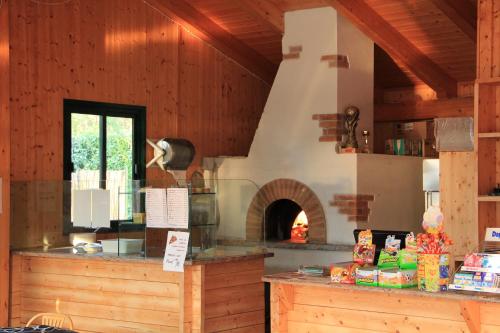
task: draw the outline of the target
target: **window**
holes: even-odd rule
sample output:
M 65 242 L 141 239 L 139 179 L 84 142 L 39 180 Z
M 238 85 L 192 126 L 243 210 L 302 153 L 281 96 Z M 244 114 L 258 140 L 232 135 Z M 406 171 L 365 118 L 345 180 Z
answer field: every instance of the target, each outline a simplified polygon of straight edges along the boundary
M 71 180 L 73 189 L 83 189 L 100 188 L 110 190 L 111 198 L 111 209 L 110 214 L 113 228 L 117 227 L 118 221 L 131 221 L 134 202 L 132 191 L 132 180 L 145 179 L 145 117 L 146 111 L 144 107 L 71 100 L 64 100 L 64 180 Z M 68 226 L 65 222 L 66 231 Z

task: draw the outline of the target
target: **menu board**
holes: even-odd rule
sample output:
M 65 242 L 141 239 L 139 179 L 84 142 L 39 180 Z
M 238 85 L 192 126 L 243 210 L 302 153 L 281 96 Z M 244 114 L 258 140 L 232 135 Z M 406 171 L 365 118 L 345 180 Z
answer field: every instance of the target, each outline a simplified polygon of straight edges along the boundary
M 188 227 L 189 209 L 189 205 L 188 188 L 167 188 L 167 228 L 178 228 L 187 229 Z
M 184 229 L 188 229 L 189 213 L 189 203 L 188 188 L 168 188 L 167 190 L 163 189 L 146 189 L 146 223 L 148 228 L 163 228 Z

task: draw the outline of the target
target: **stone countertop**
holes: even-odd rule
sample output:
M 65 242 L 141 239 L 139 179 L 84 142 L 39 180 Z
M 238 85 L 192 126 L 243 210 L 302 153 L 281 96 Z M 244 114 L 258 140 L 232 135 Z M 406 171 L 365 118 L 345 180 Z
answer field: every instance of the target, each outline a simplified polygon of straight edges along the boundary
M 12 251 L 13 255 L 29 256 L 53 258 L 65 258 L 91 260 L 118 261 L 124 262 L 153 263 L 162 264 L 164 258 L 158 257 L 152 257 L 146 258 L 137 254 L 120 255 L 100 252 L 96 253 L 91 253 L 79 254 L 73 253 L 73 247 L 62 247 L 64 248 L 45 249 L 41 248 Z M 191 260 L 186 260 L 185 265 L 202 265 L 249 260 L 269 257 L 273 257 L 273 253 L 264 250 L 258 251 L 251 251 L 240 249 L 234 249 L 222 248 L 215 251 L 215 256 L 208 256 L 205 258 L 199 258 Z
M 363 286 L 348 284 L 332 283 L 329 276 L 323 277 L 309 276 L 296 272 L 287 272 L 285 273 L 280 273 L 264 276 L 262 280 L 265 282 L 286 284 L 299 285 L 303 285 L 315 287 L 321 287 L 354 291 L 370 292 L 382 294 L 398 294 L 417 297 L 421 297 L 442 298 L 459 301 L 472 301 L 496 303 L 500 303 L 500 295 L 492 294 L 469 292 L 451 290 L 444 292 L 438 292 L 434 293 L 421 291 L 416 288 L 407 288 L 403 289 Z

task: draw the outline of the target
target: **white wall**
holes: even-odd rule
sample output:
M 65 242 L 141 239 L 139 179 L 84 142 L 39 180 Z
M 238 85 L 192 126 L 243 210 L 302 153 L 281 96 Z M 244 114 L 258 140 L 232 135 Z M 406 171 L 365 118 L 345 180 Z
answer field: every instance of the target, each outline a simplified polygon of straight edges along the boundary
M 345 106 L 352 104 L 358 106 L 361 112 L 358 130 L 373 129 L 373 43 L 330 7 L 285 13 L 285 34 L 283 40 L 283 49 L 286 54 L 289 46 L 301 45 L 303 49 L 299 59 L 284 60 L 280 66 L 247 158 L 225 158 L 218 172 L 219 179 L 250 179 L 260 187 L 277 178 L 290 178 L 304 183 L 314 191 L 322 203 L 327 221 L 327 242 L 333 244 L 354 244 L 353 230 L 359 227 L 369 227 L 383 229 L 416 230 L 421 215 L 419 206 L 423 207 L 422 176 L 422 164 L 419 158 L 380 155 L 335 154 L 334 143 L 317 142 L 321 132 L 317 121 L 312 120 L 312 114 L 342 112 Z M 237 181 L 220 181 L 219 186 L 221 224 L 219 230 L 219 237 L 245 240 L 245 224 L 247 211 L 251 201 L 258 189 L 249 182 Z M 358 224 L 347 221 L 347 216 L 338 214 L 338 209 L 329 205 L 334 194 L 373 194 L 377 197 L 371 205 L 371 216 L 368 224 Z M 271 264 L 281 266 L 286 262 L 295 268 L 304 261 L 322 263 L 334 258 L 325 258 L 325 251 L 302 251 L 278 249 L 275 258 L 270 260 Z M 319 60 L 325 54 L 347 54 L 351 65 L 349 69 L 328 68 L 328 64 Z
M 368 223 L 359 224 L 364 228 L 392 230 L 405 230 L 417 232 L 421 232 L 421 224 L 425 206 L 425 198 L 422 181 L 423 169 L 423 159 L 418 157 L 382 155 L 376 154 L 358 154 L 357 173 L 357 194 L 374 194 L 375 200 L 370 205 L 370 214 Z
M 352 243 L 352 232 L 356 225 L 346 222 L 346 217 L 337 213 L 337 209 L 330 207 L 329 203 L 334 193 L 356 193 L 356 155 L 339 155 L 334 152 L 334 143 L 321 143 L 317 140 L 322 133 L 317 121 L 312 121 L 312 115 L 320 113 L 337 113 L 339 77 L 338 72 L 342 70 L 357 76 L 358 70 L 328 68 L 327 62 L 320 62 L 321 55 L 337 54 L 339 41 L 337 34 L 339 19 L 335 10 L 330 7 L 321 8 L 285 13 L 285 34 L 283 40 L 283 47 L 285 54 L 290 46 L 301 45 L 303 49 L 299 59 L 286 60 L 281 63 L 252 144 L 248 158 L 226 159 L 219 170 L 219 178 L 224 179 L 251 179 L 261 186 L 277 178 L 290 178 L 302 182 L 311 188 L 319 198 L 324 208 L 327 219 L 327 243 Z M 228 237 L 245 238 L 242 228 L 233 228 L 226 226 L 238 218 L 245 219 L 247 215 L 230 203 L 224 204 L 221 200 L 221 225 Z M 371 104 L 372 95 L 360 94 L 355 98 L 349 100 L 354 104 L 360 105 Z M 352 89 L 359 90 L 360 86 L 367 85 L 362 91 L 370 89 L 372 83 L 364 74 Z M 366 54 L 365 50 L 373 47 L 373 43 L 365 38 L 355 44 L 364 50 L 358 54 Z M 373 54 L 366 56 L 365 62 L 373 62 Z M 350 51 L 356 52 L 354 45 Z M 361 111 L 368 112 L 367 108 Z

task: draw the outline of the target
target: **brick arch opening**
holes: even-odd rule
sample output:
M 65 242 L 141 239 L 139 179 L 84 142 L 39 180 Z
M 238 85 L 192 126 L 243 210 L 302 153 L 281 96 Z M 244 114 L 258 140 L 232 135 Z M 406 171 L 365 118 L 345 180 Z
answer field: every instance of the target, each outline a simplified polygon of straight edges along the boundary
M 275 201 L 282 199 L 292 200 L 296 203 L 303 209 L 307 216 L 309 224 L 309 243 L 326 243 L 326 220 L 322 205 L 315 193 L 308 187 L 302 183 L 291 179 L 276 179 L 264 185 L 254 196 L 247 212 L 246 227 L 246 239 L 252 241 L 262 241 L 264 237 L 263 224 L 266 208 Z

